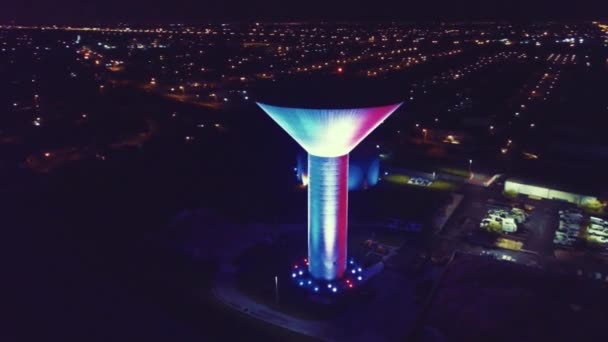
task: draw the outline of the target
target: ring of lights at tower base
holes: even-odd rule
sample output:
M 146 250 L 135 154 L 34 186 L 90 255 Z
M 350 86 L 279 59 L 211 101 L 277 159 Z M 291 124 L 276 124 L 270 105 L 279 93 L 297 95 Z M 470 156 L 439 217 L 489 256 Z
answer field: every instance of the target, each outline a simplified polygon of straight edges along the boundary
M 342 293 L 346 291 L 351 291 L 360 285 L 364 279 L 363 272 L 363 268 L 352 259 L 348 261 L 346 270 L 342 278 L 331 281 L 313 278 L 308 269 L 308 259 L 303 259 L 303 263 L 297 263 L 292 266 L 291 275 L 291 279 L 296 286 L 311 294 L 335 294 Z

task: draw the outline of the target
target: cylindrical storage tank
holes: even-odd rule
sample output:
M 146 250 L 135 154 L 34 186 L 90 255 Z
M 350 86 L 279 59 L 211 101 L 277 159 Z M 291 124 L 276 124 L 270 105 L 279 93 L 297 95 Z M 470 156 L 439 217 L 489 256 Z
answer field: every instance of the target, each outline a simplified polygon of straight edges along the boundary
M 379 158 L 375 149 L 356 149 L 354 152 L 349 154 L 348 191 L 354 191 L 371 188 L 377 185 L 380 174 L 379 169 L 380 165 Z M 309 182 L 308 171 L 308 154 L 304 152 L 297 154 L 295 171 L 297 180 L 302 186 L 307 186 Z

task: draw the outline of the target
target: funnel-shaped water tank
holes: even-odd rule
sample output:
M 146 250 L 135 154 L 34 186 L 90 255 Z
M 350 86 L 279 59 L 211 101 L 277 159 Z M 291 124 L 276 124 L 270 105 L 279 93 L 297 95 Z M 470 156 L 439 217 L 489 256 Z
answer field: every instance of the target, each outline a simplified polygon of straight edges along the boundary
M 309 153 L 308 168 L 309 181 L 308 188 L 308 251 L 309 271 L 313 277 L 330 281 L 342 277 L 346 268 L 347 260 L 348 196 L 348 153 L 355 147 L 384 120 L 399 107 L 401 103 L 367 108 L 327 109 L 292 108 L 259 103 L 257 104 Z
M 377 107 L 342 109 L 318 109 L 281 107 L 262 103 L 257 103 L 261 108 L 306 150 L 309 154 L 322 157 L 336 157 L 346 155 L 356 146 L 385 119 L 401 105 L 395 104 Z

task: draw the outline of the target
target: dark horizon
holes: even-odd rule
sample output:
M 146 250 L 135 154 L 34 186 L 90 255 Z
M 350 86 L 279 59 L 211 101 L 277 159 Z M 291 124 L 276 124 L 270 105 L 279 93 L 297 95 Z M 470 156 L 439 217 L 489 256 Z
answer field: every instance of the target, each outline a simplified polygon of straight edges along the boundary
M 170 2 L 152 2 L 141 0 L 124 1 L 108 0 L 101 5 L 72 0 L 58 0 L 52 3 L 40 0 L 18 1 L 5 5 L 0 15 L 0 22 L 6 24 L 106 25 L 123 23 L 143 25 L 180 23 L 191 24 L 200 24 L 208 22 L 269 21 L 305 21 L 418 22 L 508 21 L 521 22 L 548 21 L 583 21 L 602 20 L 608 10 L 608 4 L 592 1 L 577 2 L 576 6 L 560 4 L 546 0 L 533 3 L 521 0 L 512 1 L 508 3 L 495 3 L 487 1 L 471 0 L 442 4 L 428 2 L 414 4 L 389 0 L 374 1 L 372 8 L 371 3 L 338 1 L 330 4 L 319 1 L 308 1 L 304 3 L 286 5 L 279 0 L 247 1 L 243 0 L 209 1 L 178 0 Z

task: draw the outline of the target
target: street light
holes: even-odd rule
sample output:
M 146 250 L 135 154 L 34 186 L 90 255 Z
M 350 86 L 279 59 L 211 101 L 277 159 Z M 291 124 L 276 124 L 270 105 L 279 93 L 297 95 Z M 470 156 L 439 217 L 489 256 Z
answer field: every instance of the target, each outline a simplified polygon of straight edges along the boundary
M 422 131 L 424 135 L 424 141 L 428 140 L 427 139 L 427 134 L 428 130 L 426 129 L 422 129 Z
M 472 176 L 472 161 L 473 163 L 472 159 L 469 159 L 469 172 Z
M 278 276 L 276 276 L 274 277 L 275 283 L 275 300 L 278 305 L 279 302 L 279 297 L 278 280 Z

